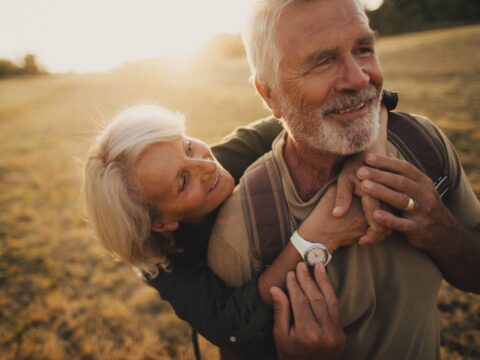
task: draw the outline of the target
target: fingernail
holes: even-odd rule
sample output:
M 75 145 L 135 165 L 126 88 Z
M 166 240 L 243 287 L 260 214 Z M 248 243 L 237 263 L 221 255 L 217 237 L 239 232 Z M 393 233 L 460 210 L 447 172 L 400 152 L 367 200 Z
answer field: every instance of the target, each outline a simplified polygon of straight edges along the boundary
M 373 215 L 374 219 L 378 220 L 382 220 L 383 216 L 383 211 L 381 210 L 375 210 L 373 213 Z
M 340 206 L 338 206 L 334 208 L 333 211 L 333 216 L 340 216 L 342 211 L 342 207 Z
M 374 162 L 376 160 L 376 156 L 373 154 L 368 154 L 365 159 L 366 159 L 367 162 Z
M 315 267 L 319 269 L 321 272 L 325 273 L 326 269 L 325 271 L 325 266 L 324 266 L 321 264 L 316 264 Z
M 369 181 L 371 180 L 366 180 L 361 183 L 361 187 L 364 189 L 368 189 L 369 190 L 373 188 L 373 182 Z
M 305 272 L 308 271 L 307 267 L 305 262 L 300 262 L 299 264 L 298 262 L 298 267 L 300 270 Z
M 367 168 L 363 167 L 361 167 L 358 171 L 358 173 L 357 171 L 358 176 L 363 177 L 367 177 L 369 174 L 369 172 Z

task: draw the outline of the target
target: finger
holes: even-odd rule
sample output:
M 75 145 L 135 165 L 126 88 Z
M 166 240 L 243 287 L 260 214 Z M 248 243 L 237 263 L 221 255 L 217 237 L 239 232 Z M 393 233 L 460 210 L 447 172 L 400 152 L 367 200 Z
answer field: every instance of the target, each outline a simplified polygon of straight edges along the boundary
M 337 188 L 335 201 L 335 205 L 333 211 L 333 216 L 337 217 L 341 217 L 347 213 L 352 201 L 352 196 L 354 189 L 354 184 L 351 178 L 346 176 L 345 177 L 339 176 L 337 183 Z
M 382 241 L 387 237 L 390 232 L 389 230 L 384 227 L 380 226 L 376 225 L 378 226 L 370 226 L 367 230 L 367 232 L 363 236 L 359 238 L 358 243 L 361 245 L 369 245 L 381 242 Z
M 301 262 L 297 266 L 296 272 L 298 281 L 300 286 L 308 300 L 311 309 L 316 318 L 320 323 L 320 325 L 324 325 L 330 321 L 326 300 L 319 287 L 314 279 L 310 274 L 305 263 Z
M 393 173 L 402 174 L 414 180 L 419 180 L 424 175 L 421 171 L 411 164 L 403 160 L 392 157 L 375 154 L 368 154 L 365 158 L 365 162 L 369 165 L 376 168 L 388 171 Z
M 364 180 L 368 179 L 372 181 L 377 183 L 382 184 L 390 188 L 409 195 L 416 197 L 422 191 L 418 183 L 409 178 L 405 176 L 373 168 L 366 167 L 362 167 L 358 170 L 357 175 L 360 180 Z
M 374 220 L 373 215 L 374 211 L 381 208 L 378 200 L 369 195 L 366 194 L 361 198 L 362 202 L 362 208 L 366 218 L 369 225 L 366 232 L 358 241 L 361 245 L 377 243 L 381 241 L 386 237 L 387 229 L 381 226 Z
M 410 201 L 410 197 L 405 194 L 389 188 L 381 184 L 379 184 L 370 180 L 362 180 L 361 187 L 363 191 L 377 199 L 397 209 L 402 210 L 406 208 Z
M 418 226 L 416 222 L 411 219 L 399 217 L 392 214 L 383 210 L 376 210 L 373 215 L 376 221 L 380 224 L 390 229 L 406 234 L 411 233 L 416 231 Z
M 282 339 L 287 338 L 289 333 L 290 327 L 290 303 L 286 295 L 280 288 L 276 287 L 271 287 L 270 292 L 272 297 L 274 313 L 274 334 L 277 339 Z
M 339 325 L 339 316 L 338 301 L 336 295 L 329 277 L 326 271 L 324 266 L 320 264 L 316 264 L 314 268 L 314 274 L 315 280 L 323 295 L 325 299 L 327 305 L 327 309 L 331 320 L 335 325 Z
M 287 275 L 287 287 L 294 318 L 295 324 L 299 324 L 303 325 L 312 322 L 314 318 L 314 315 L 310 307 L 309 302 L 305 294 L 301 288 L 299 284 L 296 276 L 294 272 L 290 271 Z
M 380 201 L 377 199 L 368 194 L 364 194 L 361 198 L 361 201 L 362 209 L 367 218 L 370 218 L 374 210 L 380 209 Z

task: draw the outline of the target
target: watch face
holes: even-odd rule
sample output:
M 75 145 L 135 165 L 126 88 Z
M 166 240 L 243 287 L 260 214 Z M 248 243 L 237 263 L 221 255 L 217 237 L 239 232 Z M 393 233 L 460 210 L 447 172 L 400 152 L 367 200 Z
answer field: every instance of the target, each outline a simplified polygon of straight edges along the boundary
M 327 251 L 321 248 L 315 247 L 310 249 L 308 249 L 306 254 L 305 259 L 308 264 L 312 266 L 316 264 L 322 264 L 324 265 L 327 261 Z

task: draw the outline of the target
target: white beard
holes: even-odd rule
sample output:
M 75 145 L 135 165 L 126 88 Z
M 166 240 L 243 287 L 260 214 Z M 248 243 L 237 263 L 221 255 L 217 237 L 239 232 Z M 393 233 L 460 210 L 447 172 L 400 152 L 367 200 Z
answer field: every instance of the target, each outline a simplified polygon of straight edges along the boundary
M 351 95 L 336 95 L 333 99 L 328 99 L 317 109 L 312 111 L 303 106 L 295 107 L 285 94 L 281 94 L 283 117 L 291 135 L 296 142 L 304 144 L 314 149 L 338 155 L 348 155 L 360 152 L 369 147 L 377 138 L 379 131 L 379 103 L 376 99 L 376 89 L 372 86 Z M 368 112 L 363 118 L 341 123 L 337 121 L 329 119 L 328 114 L 337 109 L 348 108 L 363 101 L 368 101 Z

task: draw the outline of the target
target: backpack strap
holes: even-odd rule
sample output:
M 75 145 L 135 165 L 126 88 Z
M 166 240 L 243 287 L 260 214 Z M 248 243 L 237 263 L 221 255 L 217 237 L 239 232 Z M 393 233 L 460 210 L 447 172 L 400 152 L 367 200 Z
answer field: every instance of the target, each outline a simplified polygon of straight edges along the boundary
M 254 255 L 266 265 L 271 264 L 281 250 L 287 243 L 292 232 L 290 226 L 288 206 L 285 200 L 281 178 L 277 165 L 271 151 L 257 160 L 245 173 L 240 182 L 240 189 L 244 216 L 250 243 Z
M 405 158 L 409 162 L 411 163 L 431 178 L 440 197 L 443 197 L 451 187 L 450 179 L 448 177 L 447 167 L 448 163 L 445 154 L 445 149 L 441 141 L 437 137 L 432 135 L 416 118 L 409 114 L 398 112 L 388 112 L 388 138 L 395 146 Z

